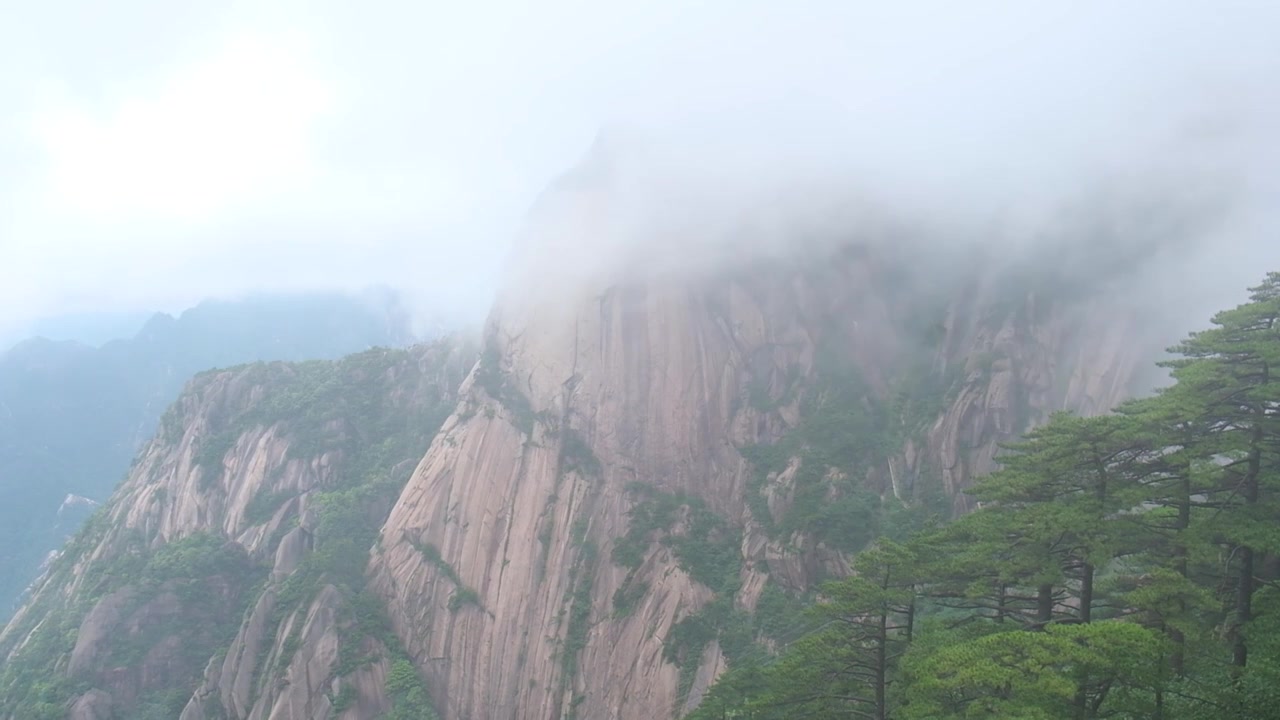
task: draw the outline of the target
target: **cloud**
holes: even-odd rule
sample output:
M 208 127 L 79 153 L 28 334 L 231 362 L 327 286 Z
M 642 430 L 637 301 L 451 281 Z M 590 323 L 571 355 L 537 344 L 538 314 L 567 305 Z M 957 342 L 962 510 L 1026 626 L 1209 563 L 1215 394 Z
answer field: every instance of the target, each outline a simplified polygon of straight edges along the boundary
M 1082 287 L 1129 282 L 1148 308 L 1177 315 L 1180 332 L 1241 294 L 1264 268 L 1280 265 L 1280 242 L 1276 242 L 1280 148 L 1280 49 L 1268 35 L 1280 20 L 1275 4 L 1170 2 L 1086 3 L 940 3 L 808 4 L 783 11 L 754 3 L 665 43 L 649 72 L 670 81 L 643 87 L 618 108 L 631 149 L 614 150 L 609 205 L 615 226 L 582 239 L 588 250 L 610 245 L 606 263 L 626 270 L 655 265 L 661 272 L 790 249 L 813 238 L 843 239 L 887 230 L 946 246 L 984 249 L 991 262 L 1051 264 Z
M 1280 7 L 1262 2 L 846 2 L 833 0 L 594 3 L 578 0 L 436 4 L 275 0 L 206 5 L 180 11 L 171 3 L 125 0 L 106 13 L 85 0 L 24 5 L 0 33 L 0 86 L 13 111 L 0 114 L 0 322 L 16 325 L 36 314 L 103 306 L 177 308 L 207 295 L 387 282 L 414 292 L 420 305 L 478 317 L 487 306 L 509 243 L 544 186 L 577 162 L 602 126 L 640 136 L 613 228 L 651 251 L 667 241 L 681 260 L 728 242 L 745 225 L 757 225 L 751 250 L 769 246 L 761 239 L 847 231 L 877 207 L 946 242 L 990 241 L 1035 247 L 1068 227 L 1103 237 L 1181 237 L 1245 268 L 1197 275 L 1196 286 L 1243 287 L 1263 264 L 1275 264 L 1276 146 Z
M 324 83 L 307 64 L 305 49 L 296 37 L 242 35 L 231 38 L 213 57 L 196 65 L 175 70 L 150 97 L 122 97 L 105 117 L 76 105 L 45 111 L 35 118 L 33 130 L 48 161 L 46 199 L 49 207 L 76 214 L 88 222 L 111 223 L 143 218 L 154 220 L 199 220 L 237 209 L 238 202 L 261 201 L 285 189 L 302 185 L 315 169 L 310 166 L 315 121 L 331 101 Z

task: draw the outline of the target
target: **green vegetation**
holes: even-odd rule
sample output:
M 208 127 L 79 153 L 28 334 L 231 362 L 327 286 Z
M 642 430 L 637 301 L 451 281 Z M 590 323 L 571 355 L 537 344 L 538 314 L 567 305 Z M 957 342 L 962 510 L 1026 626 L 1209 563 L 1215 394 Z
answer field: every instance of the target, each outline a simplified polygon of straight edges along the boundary
M 268 659 L 278 633 L 286 632 L 272 673 L 261 665 L 256 694 L 277 681 L 300 646 L 303 616 L 311 600 L 328 585 L 337 589 L 343 599 L 340 625 L 341 655 L 333 677 L 339 678 L 378 658 L 361 647 L 380 647 L 400 658 L 405 657 L 376 601 L 366 592 L 363 571 L 382 522 L 454 401 L 454 389 L 465 371 L 461 362 L 444 366 L 453 351 L 444 343 L 414 352 L 374 350 L 333 363 L 261 364 L 237 369 L 238 379 L 254 387 L 255 405 L 214 419 L 211 448 L 230 447 L 246 430 L 274 425 L 289 442 L 289 457 L 309 462 L 322 452 L 332 473 L 326 486 L 310 492 L 308 500 L 315 519 L 309 528 L 313 548 L 291 575 L 274 588 L 267 585 L 265 568 L 253 566 L 241 547 L 210 533 L 200 533 L 154 548 L 142 532 L 110 527 L 109 508 L 97 512 L 51 566 L 50 588 L 64 587 L 79 563 L 85 575 L 72 605 L 57 592 L 46 593 L 8 642 L 17 643 L 30 631 L 30 639 L 0 671 L 0 717 L 62 717 L 66 701 L 89 688 L 94 678 L 68 678 L 62 673 L 81 621 L 99 599 L 116 590 L 128 591 L 126 615 L 166 593 L 178 598 L 178 611 L 149 610 L 140 631 L 113 635 L 104 657 L 110 667 L 137 668 L 140 659 L 164 638 L 179 634 L 185 641 L 170 670 L 188 676 L 163 693 L 151 692 L 125 711 L 145 717 L 166 717 L 182 692 L 186 702 L 210 657 L 218 655 L 232 638 L 246 608 L 265 587 L 277 595 L 259 660 Z M 249 502 L 249 522 L 266 522 L 292 494 L 267 489 Z M 424 718 L 425 689 L 403 692 L 396 709 Z M 111 531 L 111 555 L 87 561 Z M 274 545 L 298 522 L 293 518 L 271 537 Z M 353 702 L 352 690 L 337 688 L 333 699 Z M 209 374 L 193 382 L 194 393 L 218 375 Z
M 343 684 L 341 688 L 336 695 L 332 697 L 332 712 L 336 714 L 344 712 L 352 706 L 358 698 L 358 690 L 353 684 Z
M 630 573 L 627 578 L 615 592 L 612 599 L 615 617 L 622 618 L 630 615 L 638 603 L 647 593 L 649 589 L 649 584 L 645 582 L 637 582 Z
M 615 563 L 633 570 L 639 567 L 649 546 L 655 539 L 672 549 L 682 568 L 694 579 L 714 590 L 731 594 L 736 591 L 741 571 L 741 531 L 707 508 L 701 498 L 662 492 L 648 485 L 636 483 L 627 488 L 637 500 L 631 511 L 628 533 L 617 541 L 612 551 L 612 558 Z M 680 520 L 685 520 L 685 531 L 679 534 L 671 532 L 673 527 Z
M 582 513 L 572 529 L 573 541 L 579 553 L 574 567 L 571 585 L 573 589 L 569 604 L 569 613 L 563 646 L 560 652 L 561 673 L 560 678 L 562 695 L 577 675 L 580 652 L 585 648 L 590 627 L 592 593 L 598 561 L 598 547 L 587 538 L 589 527 L 589 514 Z M 577 702 L 572 702 L 567 715 L 568 720 L 573 720 L 576 716 Z
M 246 559 L 241 548 L 211 534 L 202 532 L 163 545 L 151 555 L 142 570 L 143 584 L 155 584 L 173 580 L 187 580 L 204 578 L 212 575 L 241 572 Z
M 430 387 L 427 396 L 388 403 L 387 398 L 428 378 L 408 375 L 422 371 L 407 352 L 376 350 L 347 358 L 329 369 L 319 366 L 304 369 L 309 385 L 290 380 L 280 387 L 272 384 L 266 407 L 239 423 L 270 423 L 277 413 L 291 443 L 289 455 L 337 451 L 338 470 L 335 486 L 309 494 L 311 506 L 317 510 L 313 532 L 314 548 L 277 589 L 277 603 L 268 628 L 274 637 L 291 615 L 303 611 L 323 588 L 329 584 L 341 592 L 348 617 L 340 630 L 340 654 L 332 676 L 340 679 L 378 658 L 359 653 L 365 638 L 371 638 L 395 656 L 408 661 L 378 603 L 365 588 L 364 569 L 382 523 L 408 479 L 415 461 L 422 456 L 452 404 L 452 387 Z M 428 717 L 420 708 L 430 706 L 424 686 L 400 694 L 391 717 Z M 450 602 L 451 611 L 478 602 L 478 594 L 460 584 L 455 571 L 440 559 L 438 549 L 430 546 L 418 549 L 433 557 L 458 588 Z M 266 493 L 253 499 L 245 515 L 267 519 L 289 494 Z M 298 642 L 295 636 L 303 624 L 296 618 L 275 665 L 278 673 L 285 670 Z M 332 699 L 336 703 L 354 703 L 354 687 L 343 685 Z M 456 376 L 443 382 L 461 381 L 461 366 Z
M 225 456 L 232 448 L 236 440 L 241 433 L 237 431 L 228 429 L 204 438 L 199 443 L 193 457 L 193 464 L 201 470 L 200 482 L 203 490 L 212 486 L 219 478 L 223 470 Z
M 634 570 L 640 566 L 652 540 L 652 534 L 669 530 L 676 521 L 678 512 L 688 499 L 667 493 L 663 493 L 647 485 L 635 484 L 630 489 L 640 497 L 630 510 L 628 530 L 627 534 L 616 541 L 611 554 L 614 564 Z
M 332 362 L 261 363 L 237 369 L 247 382 L 259 387 L 262 394 L 257 401 L 224 419 L 202 440 L 196 459 L 200 467 L 220 467 L 226 453 L 240 436 L 256 427 L 279 426 L 289 441 L 289 458 L 310 458 L 332 451 L 340 453 L 344 464 L 341 474 L 351 486 L 365 481 L 369 475 L 390 470 L 389 460 L 405 458 L 410 449 L 417 447 L 437 429 L 452 409 L 451 403 L 438 402 L 453 388 L 437 388 L 434 396 L 408 406 L 403 402 L 388 406 L 387 399 L 395 385 L 419 382 L 421 369 L 413 361 L 413 350 L 376 348 Z M 436 345 L 437 351 L 445 350 L 444 344 Z
M 797 634 L 812 627 L 812 623 L 807 621 L 804 616 L 804 611 L 813 598 L 796 595 L 785 590 L 776 583 L 770 582 L 764 589 L 758 599 L 753 619 L 756 630 L 762 635 L 775 642 L 786 644 Z
M 738 667 L 741 660 L 752 654 L 755 648 L 755 634 L 751 617 L 733 607 L 733 594 L 721 593 L 698 612 L 690 615 L 675 623 L 664 640 L 664 657 L 679 668 L 677 707 L 683 706 L 706 648 L 713 641 L 718 641 L 731 667 Z
M 180 689 L 168 689 L 150 692 L 140 701 L 136 716 L 137 720 L 171 720 L 180 716 L 190 697 L 190 693 L 185 693 Z
M 438 716 L 432 704 L 425 684 L 417 674 L 410 658 L 390 628 L 390 623 L 378 598 L 365 589 L 349 596 L 344 611 L 349 613 L 341 630 L 338 661 L 331 674 L 337 680 L 338 690 L 330 696 L 336 713 L 348 708 L 357 701 L 357 686 L 344 680 L 350 674 L 385 657 L 391 663 L 385 688 L 393 708 L 377 720 L 437 720 Z M 375 646 L 383 649 L 384 654 L 361 655 L 360 648 L 367 638 L 375 641 Z
M 480 602 L 479 595 L 475 590 L 468 587 L 459 587 L 449 599 L 448 607 L 451 612 L 455 612 L 465 606 L 470 605 L 477 607 L 482 607 Z
M 448 605 L 450 611 L 455 612 L 468 604 L 481 607 L 478 593 L 473 589 L 465 585 L 455 569 L 448 562 L 444 560 L 440 551 L 435 545 L 428 543 L 421 543 L 411 540 L 412 545 L 456 587 Z
M 577 553 L 571 576 L 565 635 L 559 654 L 561 668 L 560 677 L 560 694 L 564 694 L 572 684 L 577 675 L 581 652 L 586 647 L 592 608 L 592 593 L 599 560 L 599 547 L 589 539 L 590 513 L 580 509 L 571 531 L 571 540 Z M 584 476 L 598 476 L 603 469 L 600 462 L 585 439 L 566 423 L 557 433 L 560 443 L 558 466 L 557 490 L 567 474 L 572 472 Z M 552 509 L 558 496 L 553 494 L 548 500 L 543 513 L 544 526 L 539 536 L 543 547 L 539 570 L 539 578 L 545 571 L 546 557 L 553 531 L 552 518 L 546 514 Z M 579 705 L 585 697 L 577 694 L 570 702 L 565 717 L 569 720 L 575 720 Z M 621 597 L 624 604 L 636 601 L 624 594 Z
M 591 606 L 592 578 L 598 551 L 594 543 L 586 542 L 582 545 L 582 556 L 579 562 L 581 568 L 575 574 L 574 590 L 570 607 L 568 628 L 561 654 L 562 671 L 565 678 L 573 678 L 576 674 L 579 653 L 585 648 L 588 631 Z
M 585 440 L 575 431 L 571 428 L 566 427 L 560 431 L 561 446 L 559 459 L 561 473 L 576 472 L 582 475 L 598 476 L 602 470 L 601 463 Z
M 296 497 L 297 493 L 272 489 L 269 485 L 263 485 L 251 499 L 245 509 L 244 518 L 246 523 L 252 525 L 263 524 L 269 522 L 282 505 L 291 498 Z
M 332 677 L 337 680 L 338 691 L 330 696 L 336 713 L 348 707 L 358 699 L 355 685 L 344 680 L 348 675 L 384 658 L 391 662 L 386 684 L 386 692 L 393 705 L 391 710 L 379 716 L 378 720 L 436 720 L 438 716 L 431 702 L 429 692 L 414 668 L 411 660 L 392 630 L 379 598 L 365 588 L 353 594 L 349 594 L 343 611 L 346 616 L 340 628 L 340 641 L 338 661 L 332 671 Z M 361 646 L 371 639 L 376 649 L 372 654 L 361 654 Z
M 336 357 L 372 346 L 401 342 L 403 330 L 380 309 L 358 299 L 334 295 L 310 295 L 287 298 L 253 298 L 242 301 L 204 303 L 175 318 L 158 314 L 135 336 L 94 348 L 74 343 L 31 340 L 0 354 L 0 397 L 4 397 L 4 411 L 0 413 L 0 625 L 7 621 L 21 592 L 36 578 L 41 562 L 80 527 L 79 508 L 59 509 L 68 493 L 103 501 L 112 493 L 139 453 L 138 440 L 157 432 L 157 439 L 165 448 L 175 446 L 185 430 L 182 404 L 173 404 L 192 375 L 207 369 L 259 360 L 298 360 Z M 221 463 L 217 448 L 206 444 L 212 468 Z M 195 381 L 190 389 L 197 391 L 203 381 Z
M 885 406 L 872 398 L 860 376 L 852 370 L 836 368 L 834 360 L 823 361 L 818 381 L 802 400 L 802 419 L 799 425 L 776 444 L 744 447 L 741 452 L 756 468 L 746 496 L 753 517 L 775 537 L 788 537 L 797 532 L 806 533 L 815 540 L 844 551 L 857 551 L 879 533 L 880 498 L 862 487 L 862 481 L 870 468 L 884 461 L 894 446 L 892 428 Z M 781 518 L 774 519 L 764 494 L 770 475 L 783 471 L 794 457 L 801 463 L 795 474 L 791 505 Z
M 911 357 L 893 382 L 887 412 L 892 432 L 891 444 L 898 446 L 910 438 L 922 439 L 922 435 L 937 419 L 954 398 L 964 382 L 964 365 L 959 363 L 952 364 L 945 372 L 940 372 L 933 366 L 930 354 L 918 353 Z
M 139 700 L 138 717 L 164 717 L 177 703 L 177 695 L 185 692 L 184 705 L 213 649 L 228 642 L 234 634 L 250 590 L 259 577 L 241 549 L 205 532 L 165 544 L 152 553 L 136 538 L 124 537 L 122 554 L 90 563 L 85 574 L 84 589 L 71 603 L 66 597 L 51 596 L 29 609 L 22 631 L 11 637 L 18 642 L 30 631 L 29 640 L 0 671 L 0 715 L 36 719 L 65 717 L 67 700 L 91 688 L 94 677 L 68 677 L 62 665 L 72 651 L 83 616 L 102 598 L 113 591 L 129 589 L 119 613 L 122 619 L 153 605 L 163 595 L 174 595 L 181 607 L 152 613 L 133 630 L 116 632 L 100 663 L 108 667 L 133 666 L 165 638 L 182 637 L 183 643 L 177 654 L 169 657 L 167 671 L 182 679 L 177 686 L 151 691 Z M 68 552 L 82 552 L 87 540 L 104 531 L 105 515 L 98 515 L 85 527 L 80 538 L 69 546 Z M 70 573 L 72 558 L 55 563 L 55 579 Z
M 282 646 L 276 664 L 276 677 L 282 677 L 295 656 L 300 643 L 301 635 L 305 623 L 303 617 L 295 617 L 293 622 Z
M 546 575 L 548 557 L 555 527 L 555 520 L 553 512 L 558 498 L 558 494 L 554 493 L 547 498 L 539 517 L 538 522 L 540 526 L 537 537 L 540 544 L 539 558 L 536 568 L 536 577 L 540 583 Z M 558 480 L 563 478 L 563 473 Z
M 379 720 L 438 720 L 438 715 L 432 705 L 426 688 L 411 662 L 405 656 L 395 660 L 388 674 L 386 682 L 386 691 L 393 704 L 392 710 L 382 716 Z
M 796 397 L 801 376 L 801 367 L 793 365 L 788 367 L 783 379 L 783 388 L 778 398 L 771 398 L 769 377 L 765 375 L 753 376 L 748 385 L 748 403 L 752 408 L 762 412 L 768 412 L 790 404 Z
M 480 357 L 475 376 L 476 383 L 494 400 L 507 409 L 515 426 L 527 435 L 531 435 L 535 424 L 539 418 L 527 396 L 519 388 L 511 376 L 502 369 L 500 352 L 491 342 L 484 349 Z
M 745 494 L 753 518 L 774 538 L 787 539 L 799 534 L 803 538 L 846 553 L 856 552 L 883 533 L 895 538 L 950 513 L 950 504 L 935 473 L 923 472 L 905 487 L 907 497 L 883 500 L 864 483 L 871 470 L 887 471 L 887 459 L 909 439 L 920 439 L 962 385 L 962 368 L 955 366 L 944 373 L 933 369 L 930 352 L 910 354 L 891 385 L 887 403 L 870 391 L 860 374 L 829 351 L 819 353 L 815 379 L 801 397 L 801 422 L 776 443 L 741 447 L 739 452 L 753 465 L 754 473 Z M 786 470 L 793 461 L 797 463 L 788 505 L 778 518 L 770 511 L 767 494 L 771 477 Z M 921 342 L 936 343 L 940 338 L 940 322 L 923 322 Z
M 679 704 L 687 696 L 704 650 L 711 641 L 719 639 L 727 655 L 735 657 L 755 642 L 749 618 L 733 609 L 733 599 L 740 586 L 742 566 L 741 549 L 742 535 L 740 530 L 710 510 L 700 498 L 663 492 L 649 485 L 635 483 L 628 488 L 635 499 L 627 534 L 616 541 L 612 553 L 613 562 L 632 571 L 613 597 L 614 614 L 621 617 L 627 615 L 647 590 L 647 585 L 635 581 L 634 576 L 651 544 L 657 541 L 671 549 L 681 568 L 695 580 L 716 592 L 716 598 L 700 611 L 677 622 L 664 640 L 664 656 L 680 668 Z
M 1274 717 L 1280 678 L 1280 525 L 1280 376 L 1280 273 L 1272 273 L 1243 306 L 1215 315 L 1212 329 L 1192 334 L 1163 365 L 1171 369 L 1175 384 L 1152 398 L 1126 403 L 1110 415 L 1085 419 L 1061 413 L 1008 448 L 1001 468 L 970 490 L 982 508 L 947 525 L 922 528 L 895 541 L 885 537 L 855 557 L 852 577 L 827 583 L 805 613 L 813 626 L 776 656 L 731 665 L 691 718 L 866 718 L 903 720 L 990 717 L 1080 720 L 1111 718 L 1201 719 Z M 684 652 L 693 652 L 709 637 L 708 622 L 688 620 L 679 637 Z M 760 616 L 777 617 L 786 598 L 761 596 L 756 627 L 768 627 Z
M 18 656 L 6 662 L 0 672 L 0 711 L 7 716 L 45 720 L 63 720 L 66 715 L 66 700 L 88 689 L 88 683 L 81 679 L 74 679 L 56 671 L 56 659 L 68 656 L 74 647 L 80 616 L 75 609 L 51 602 L 52 607 L 41 608 L 44 623 L 28 644 L 22 648 Z

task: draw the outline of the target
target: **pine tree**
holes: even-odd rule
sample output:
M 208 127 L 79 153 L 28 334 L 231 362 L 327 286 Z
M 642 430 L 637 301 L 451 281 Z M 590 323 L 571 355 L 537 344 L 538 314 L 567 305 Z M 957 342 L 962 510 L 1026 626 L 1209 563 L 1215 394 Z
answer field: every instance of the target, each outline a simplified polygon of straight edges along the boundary
M 892 689 L 896 667 L 913 634 L 917 561 L 910 549 L 885 539 L 856 557 L 853 576 L 823 585 L 822 600 L 809 609 L 820 629 L 793 644 L 781 658 L 754 676 L 760 689 L 753 693 L 740 686 L 744 675 L 738 672 L 731 681 L 744 697 L 738 717 L 763 719 L 802 717 L 819 719 L 854 718 L 886 720 L 892 716 Z M 692 718 L 714 718 L 728 715 L 723 696 L 713 697 Z
M 1250 660 L 1249 624 L 1255 619 L 1254 598 L 1272 573 L 1268 568 L 1280 552 L 1280 447 L 1280 273 L 1270 273 L 1262 284 L 1251 289 L 1250 302 L 1214 316 L 1214 328 L 1193 334 L 1170 352 L 1182 356 L 1161 364 L 1172 369 L 1181 411 L 1197 430 L 1196 443 L 1200 460 L 1212 463 L 1214 481 L 1201 491 L 1200 505 L 1213 511 L 1204 517 L 1205 535 L 1222 548 L 1222 563 L 1228 580 L 1226 634 L 1230 644 L 1229 662 L 1238 688 Z
M 736 696 L 713 690 L 720 714 L 695 717 L 912 719 L 969 717 L 1202 719 L 1280 717 L 1280 366 L 1280 273 L 1274 273 L 1252 291 L 1250 302 L 1213 317 L 1214 328 L 1194 334 L 1171 351 L 1172 386 L 1148 399 L 1124 403 L 1113 415 L 1085 418 L 1059 413 L 1000 456 L 1002 467 L 972 488 L 980 508 L 948 525 L 916 533 L 899 546 L 885 541 L 854 559 L 855 576 L 825 586 L 825 597 L 811 612 L 821 625 L 769 662 L 734 675 L 726 685 Z
M 970 493 L 989 505 L 1004 533 L 1015 527 L 1023 530 L 1019 542 L 1030 544 L 1051 563 L 1036 578 L 1038 601 L 1037 622 L 1042 625 L 1056 618 L 1048 602 L 1056 588 L 1065 592 L 1076 622 L 1091 622 L 1098 599 L 1096 586 L 1099 568 L 1135 551 L 1134 529 L 1125 513 L 1141 504 L 1141 485 L 1137 482 L 1147 450 L 1132 419 L 1119 415 L 1082 418 L 1059 412 L 1049 423 L 1029 433 L 1025 441 L 1008 447 L 1012 453 L 1002 457 L 1003 468 L 980 482 Z
M 995 633 L 968 640 L 943 642 L 926 651 L 927 640 L 916 646 L 904 661 L 905 705 L 900 717 L 904 720 L 973 717 L 1048 719 L 1086 717 L 1152 717 L 1153 688 L 1159 683 L 1160 641 L 1153 632 L 1136 624 L 1114 619 L 1087 624 L 1051 625 L 1041 632 L 1018 630 Z M 1085 685 L 1080 684 L 1081 677 L 1089 679 Z M 1078 703 L 1083 697 L 1083 714 Z
M 1142 487 L 1142 508 L 1132 516 L 1142 552 L 1133 559 L 1131 570 L 1118 591 L 1118 602 L 1167 635 L 1171 643 L 1169 667 L 1174 679 L 1186 677 L 1189 642 L 1202 646 L 1210 640 L 1215 599 L 1207 588 L 1213 584 L 1213 551 L 1199 531 L 1212 508 L 1204 502 L 1216 479 L 1218 468 L 1208 457 L 1213 454 L 1203 446 L 1204 428 L 1193 419 L 1188 407 L 1194 404 L 1187 387 L 1173 386 L 1150 398 L 1125 403 L 1116 411 L 1133 419 L 1142 442 L 1150 448 L 1135 479 Z

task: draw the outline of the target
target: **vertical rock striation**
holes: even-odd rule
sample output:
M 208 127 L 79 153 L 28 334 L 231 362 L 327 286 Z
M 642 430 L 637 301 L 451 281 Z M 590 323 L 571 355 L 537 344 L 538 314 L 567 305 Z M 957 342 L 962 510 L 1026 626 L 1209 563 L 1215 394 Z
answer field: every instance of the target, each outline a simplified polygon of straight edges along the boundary
M 802 590 L 825 573 L 846 571 L 843 553 L 799 532 L 780 537 L 751 495 L 766 496 L 771 515 L 784 514 L 796 491 L 788 486 L 802 462 L 760 481 L 742 449 L 776 443 L 800 426 L 831 359 L 860 376 L 868 403 L 885 403 L 911 379 L 903 368 L 921 367 L 918 380 L 939 384 L 936 403 L 916 432 L 904 432 L 855 479 L 882 497 L 911 499 L 913 485 L 934 481 L 964 510 L 963 488 L 993 466 L 998 446 L 1058 409 L 1101 412 L 1127 396 L 1136 366 L 1151 350 L 1126 340 L 1133 320 L 1099 299 L 1090 303 L 1061 303 L 1010 283 L 978 263 L 957 263 L 957 276 L 928 293 L 928 306 L 908 287 L 911 252 L 880 242 L 834 244 L 823 255 L 728 265 L 714 272 L 644 273 L 613 271 L 591 254 L 614 252 L 611 223 L 622 210 L 596 176 L 559 186 L 544 199 L 514 260 L 511 278 L 488 323 L 481 359 L 460 390 L 460 400 L 388 517 L 370 565 L 371 585 L 386 603 L 395 631 L 425 677 L 447 720 L 490 718 L 591 718 L 627 720 L 678 716 L 689 709 L 728 660 L 714 638 L 692 657 L 673 650 L 672 628 L 730 594 L 733 608 L 749 612 L 767 581 Z M 670 538 L 692 533 L 694 508 L 705 508 L 742 537 L 732 583 L 710 587 Z M 638 490 L 681 499 L 685 520 L 646 535 L 638 562 L 616 562 L 639 501 Z

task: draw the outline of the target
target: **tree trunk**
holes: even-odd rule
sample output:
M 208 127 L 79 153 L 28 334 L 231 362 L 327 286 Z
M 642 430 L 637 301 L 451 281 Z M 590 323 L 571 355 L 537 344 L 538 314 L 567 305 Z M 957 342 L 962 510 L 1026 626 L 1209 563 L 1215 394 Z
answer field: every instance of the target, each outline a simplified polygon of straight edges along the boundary
M 1082 622 L 1087 623 L 1091 622 L 1092 607 L 1094 591 L 1094 581 L 1095 567 L 1086 561 L 1083 565 L 1082 576 L 1080 601 L 1079 618 Z
M 1038 587 L 1037 606 L 1037 623 L 1042 626 L 1046 625 L 1052 620 L 1053 598 L 1053 589 L 1052 585 L 1045 584 Z
M 1254 592 L 1253 571 L 1253 550 L 1247 546 L 1241 546 L 1237 550 L 1240 561 L 1236 598 L 1235 616 L 1232 629 L 1233 639 L 1233 656 L 1232 663 L 1237 672 L 1247 666 L 1248 654 L 1247 644 L 1243 632 L 1243 626 L 1252 619 L 1252 597 Z
M 1093 600 L 1094 580 L 1095 568 L 1088 562 L 1084 562 L 1082 570 L 1081 582 L 1080 605 L 1078 616 L 1081 622 L 1086 623 L 1091 622 L 1091 612 Z M 1080 671 L 1077 676 L 1077 691 L 1074 700 L 1075 711 L 1074 716 L 1076 720 L 1085 720 L 1088 716 L 1087 689 L 1088 676 L 1084 671 Z
M 879 618 L 879 622 L 876 653 L 875 680 L 875 714 L 876 720 L 886 720 L 887 716 L 886 695 L 887 634 L 888 614 L 888 608 L 883 608 Z
M 1181 537 L 1190 525 L 1191 497 L 1191 469 L 1189 461 L 1184 469 L 1179 488 L 1178 505 L 1178 514 L 1175 526 L 1177 538 L 1174 549 L 1174 569 L 1184 580 L 1188 575 L 1188 547 Z M 1182 631 L 1175 627 L 1170 629 L 1170 637 L 1174 644 L 1171 660 L 1171 667 L 1177 679 L 1185 675 L 1185 637 Z M 1185 617 L 1187 609 L 1185 598 L 1180 595 L 1177 604 L 1177 611 L 1180 619 Z
M 1255 589 L 1254 576 L 1254 552 L 1252 547 L 1245 545 L 1237 547 L 1239 562 L 1238 582 L 1236 592 L 1235 615 L 1232 626 L 1232 664 L 1237 675 L 1247 664 L 1248 650 L 1242 627 L 1252 619 L 1252 600 Z M 1259 478 L 1261 471 L 1261 458 L 1262 426 L 1260 421 L 1255 423 L 1248 469 L 1243 485 L 1242 494 L 1245 506 L 1249 507 L 1258 503 L 1259 489 Z

